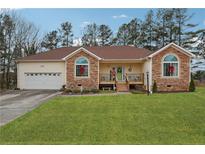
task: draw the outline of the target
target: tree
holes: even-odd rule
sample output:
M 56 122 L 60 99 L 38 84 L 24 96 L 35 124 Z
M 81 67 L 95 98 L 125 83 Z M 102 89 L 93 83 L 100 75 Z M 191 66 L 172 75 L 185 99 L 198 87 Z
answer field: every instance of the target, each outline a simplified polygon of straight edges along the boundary
M 1 88 L 10 88 L 10 86 L 14 87 L 16 84 L 16 59 L 29 54 L 31 53 L 29 52 L 36 53 L 37 49 L 37 48 L 30 50 L 26 54 L 26 49 L 25 47 L 31 44 L 34 39 L 37 45 L 38 43 L 38 30 L 37 28 L 36 30 L 34 25 L 26 21 L 19 16 L 14 12 L 7 11 L 5 12 L 1 12 L 0 15 L 0 55 L 1 53 L 0 67 L 2 72 L 1 79 Z M 9 84 L 14 81 L 13 85 Z
M 155 37 L 156 45 L 157 49 L 162 48 L 164 45 L 165 47 L 166 41 L 165 43 L 165 38 L 167 38 L 166 25 L 165 15 L 166 9 L 158 9 L 156 13 L 156 25 L 158 26 L 155 26 Z
M 205 30 L 202 30 L 200 34 L 198 39 L 199 43 L 197 48 L 198 48 L 199 51 L 200 49 L 200 54 L 205 60 Z
M 189 87 L 189 91 L 192 92 L 196 91 L 195 90 L 195 85 L 194 80 L 192 75 L 191 74 L 191 79 Z
M 108 45 L 112 44 L 111 43 L 112 31 L 109 27 L 110 26 L 104 25 L 100 25 L 98 31 L 99 29 L 98 35 L 99 45 L 103 46 Z
M 129 38 L 128 44 L 130 45 L 134 45 L 139 47 L 140 45 L 139 39 L 140 35 L 140 25 L 141 21 L 139 19 L 135 18 L 133 19 L 127 24 L 128 28 Z
M 192 18 L 193 14 L 192 15 L 188 15 L 187 13 L 187 9 L 181 8 L 175 8 L 177 9 L 173 9 L 175 22 L 175 28 L 176 38 L 175 42 L 179 45 L 188 48 L 190 48 L 194 42 L 193 38 L 197 36 L 197 32 L 192 30 L 192 29 L 189 31 L 190 28 L 193 28 L 197 26 L 197 24 L 186 23 Z
M 98 46 L 98 40 L 99 42 L 98 38 L 98 34 L 99 36 L 98 31 L 98 26 L 94 23 L 92 24 L 90 24 L 85 27 L 84 30 L 82 38 L 82 44 L 85 46 Z
M 117 34 L 117 42 L 116 40 L 117 45 L 124 45 L 124 46 L 129 44 L 129 32 L 128 25 L 127 24 L 123 24 L 123 25 L 119 27 Z
M 14 21 L 12 20 L 11 16 L 7 15 L 3 15 L 1 23 L 1 28 L 3 32 L 3 36 L 4 42 L 3 46 L 1 47 L 3 50 L 2 54 L 3 62 L 2 67 L 3 65 L 2 81 L 6 83 L 6 88 L 9 88 L 9 82 L 10 78 L 9 75 L 10 71 L 11 63 L 13 59 L 12 46 L 13 48 L 14 39 L 15 25 Z M 3 84 L 2 82 L 2 86 L 3 88 Z
M 61 28 L 59 29 L 60 35 L 61 46 L 66 47 L 68 47 L 72 45 L 73 41 L 72 25 L 72 24 L 68 22 L 65 22 L 61 24 Z
M 59 33 L 55 30 L 52 31 L 45 35 L 41 44 L 42 47 L 46 49 L 50 49 L 49 50 L 57 48 L 59 44 L 60 40 L 58 34 Z
M 154 15 L 153 10 L 151 10 L 147 13 L 144 24 L 145 28 L 145 35 L 146 45 L 145 45 L 148 49 L 152 50 L 154 47 L 153 48 L 154 44 L 153 45 L 154 37 L 154 26 L 155 28 Z

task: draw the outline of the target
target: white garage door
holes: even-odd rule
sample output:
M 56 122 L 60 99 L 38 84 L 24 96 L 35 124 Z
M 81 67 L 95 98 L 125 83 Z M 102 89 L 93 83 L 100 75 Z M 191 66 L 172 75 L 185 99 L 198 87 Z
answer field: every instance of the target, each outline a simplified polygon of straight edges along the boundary
M 53 73 L 25 73 L 25 89 L 60 89 L 62 86 L 62 75 L 61 73 L 57 73 L 51 72 Z

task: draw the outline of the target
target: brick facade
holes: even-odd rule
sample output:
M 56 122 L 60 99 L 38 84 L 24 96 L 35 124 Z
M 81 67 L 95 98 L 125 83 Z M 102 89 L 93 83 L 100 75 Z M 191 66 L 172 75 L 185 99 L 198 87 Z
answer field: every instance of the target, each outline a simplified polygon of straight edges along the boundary
M 75 54 L 75 55 L 68 59 L 66 63 L 67 67 L 66 66 L 67 72 L 67 88 L 79 88 L 79 85 L 81 85 L 84 87 L 82 88 L 93 89 L 98 89 L 99 78 L 99 74 L 98 69 L 99 71 L 98 59 L 82 51 L 79 52 Z M 86 57 L 89 61 L 89 77 L 85 78 L 81 78 L 75 77 L 75 60 L 80 57 Z
M 190 72 L 190 57 L 181 52 L 180 52 L 176 49 L 172 47 L 170 47 L 162 51 L 153 57 L 152 62 L 152 74 L 153 84 L 155 79 L 158 89 L 158 91 L 187 91 L 189 90 Z M 176 55 L 179 59 L 179 77 L 171 78 L 163 77 L 162 72 L 162 58 L 167 54 L 171 53 L 170 54 L 172 53 Z

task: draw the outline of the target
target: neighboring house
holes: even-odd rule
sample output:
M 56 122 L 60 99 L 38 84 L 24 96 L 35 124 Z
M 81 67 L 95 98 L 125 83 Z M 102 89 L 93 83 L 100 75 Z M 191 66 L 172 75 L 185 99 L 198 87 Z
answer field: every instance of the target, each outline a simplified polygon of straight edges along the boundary
M 18 60 L 17 68 L 18 88 L 23 89 L 60 89 L 64 84 L 68 88 L 77 88 L 96 89 L 109 86 L 117 88 L 118 91 L 127 91 L 133 88 L 147 89 L 151 90 L 154 81 L 156 81 L 159 91 L 188 91 L 190 79 L 190 64 L 191 58 L 195 55 L 171 42 L 170 44 L 155 52 L 152 52 L 146 49 L 127 46 L 79 47 L 65 47 L 52 50 L 44 53 L 40 53 L 36 55 L 28 56 Z

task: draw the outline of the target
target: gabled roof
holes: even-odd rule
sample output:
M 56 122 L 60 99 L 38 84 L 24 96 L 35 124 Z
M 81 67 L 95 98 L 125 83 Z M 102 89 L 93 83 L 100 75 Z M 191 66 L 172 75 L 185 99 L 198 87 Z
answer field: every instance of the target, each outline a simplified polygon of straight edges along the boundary
M 95 54 L 91 52 L 83 47 L 81 47 L 79 48 L 68 55 L 65 57 L 61 59 L 65 60 L 71 57 L 77 53 L 83 51 L 88 54 L 94 57 L 99 60 L 103 59 L 101 58 Z
M 150 58 L 162 51 L 170 47 L 172 47 L 185 54 L 191 57 L 194 57 L 194 54 L 173 43 L 170 43 L 156 52 L 152 52 L 149 50 L 142 48 L 137 48 L 133 46 L 104 46 L 84 47 L 64 47 L 55 49 L 45 52 L 39 53 L 35 55 L 27 56 L 17 60 L 18 61 L 63 61 L 72 56 L 80 51 L 83 51 L 98 59 L 99 60 L 140 60 L 145 58 L 150 57 Z
M 54 49 L 47 52 L 40 53 L 35 55 L 27 56 L 20 59 L 17 61 L 61 61 L 66 59 L 73 55 L 82 49 L 82 50 L 100 60 L 100 59 L 105 60 L 136 60 L 145 58 L 153 52 L 143 48 L 138 48 L 131 46 L 97 46 L 95 47 L 66 47 Z
M 172 47 L 181 52 L 191 57 L 192 57 L 196 56 L 190 52 L 187 50 L 186 50 L 183 48 L 179 46 L 174 43 L 171 43 L 163 47 L 157 51 L 149 55 L 149 57 L 152 57 L 156 55 L 162 51 L 166 50 L 167 48 Z

